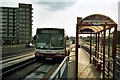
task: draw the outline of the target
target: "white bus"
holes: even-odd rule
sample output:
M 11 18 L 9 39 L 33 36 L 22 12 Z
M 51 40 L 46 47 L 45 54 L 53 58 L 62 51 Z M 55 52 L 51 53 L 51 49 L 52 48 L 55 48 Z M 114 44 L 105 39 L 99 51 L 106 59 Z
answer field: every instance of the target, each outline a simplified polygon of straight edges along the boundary
M 38 60 L 56 60 L 60 61 L 58 60 L 63 60 L 66 55 L 67 55 L 66 50 L 66 46 L 64 34 L 64 29 L 54 28 L 37 28 L 36 35 L 36 45 L 35 54 L 35 58 Z

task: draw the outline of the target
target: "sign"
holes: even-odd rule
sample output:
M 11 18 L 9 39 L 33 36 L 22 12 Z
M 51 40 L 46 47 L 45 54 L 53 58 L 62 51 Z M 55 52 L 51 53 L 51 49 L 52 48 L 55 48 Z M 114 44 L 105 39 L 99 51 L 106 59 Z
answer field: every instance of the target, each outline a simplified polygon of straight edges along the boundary
M 106 24 L 110 24 L 114 23 L 110 18 L 103 15 L 92 15 L 90 16 L 85 18 L 82 22 L 82 24 L 90 24 L 97 25 Z
M 41 33 L 59 33 L 59 31 L 55 30 L 41 30 Z

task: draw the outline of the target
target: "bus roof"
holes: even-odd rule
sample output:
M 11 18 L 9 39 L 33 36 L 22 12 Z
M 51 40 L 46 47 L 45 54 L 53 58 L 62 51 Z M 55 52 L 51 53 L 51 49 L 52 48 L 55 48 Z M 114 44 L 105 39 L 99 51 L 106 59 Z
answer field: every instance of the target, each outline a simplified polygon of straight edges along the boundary
M 62 28 L 37 28 L 36 34 L 37 33 L 38 33 L 42 30 L 60 30 L 64 31 L 64 29 Z
M 37 28 L 38 31 L 38 29 L 43 30 L 41 29 L 46 30 L 50 30 L 48 29 L 52 30 L 55 30 L 62 29 L 64 28 Z

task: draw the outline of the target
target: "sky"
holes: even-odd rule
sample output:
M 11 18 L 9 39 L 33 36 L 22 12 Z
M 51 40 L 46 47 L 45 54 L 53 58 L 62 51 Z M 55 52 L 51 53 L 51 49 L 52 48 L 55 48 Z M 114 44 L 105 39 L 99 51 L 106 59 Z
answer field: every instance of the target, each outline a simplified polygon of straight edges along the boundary
M 118 22 L 118 4 L 119 0 L 0 0 L 0 6 L 7 7 L 18 7 L 18 3 L 28 3 L 32 4 L 33 10 L 33 21 L 32 32 L 33 37 L 36 33 L 36 29 L 39 28 L 63 28 L 65 29 L 65 33 L 69 36 L 75 36 L 76 34 L 76 27 L 77 17 L 83 17 L 83 18 L 90 15 L 95 14 L 102 14 L 107 16 L 114 20 L 117 24 Z

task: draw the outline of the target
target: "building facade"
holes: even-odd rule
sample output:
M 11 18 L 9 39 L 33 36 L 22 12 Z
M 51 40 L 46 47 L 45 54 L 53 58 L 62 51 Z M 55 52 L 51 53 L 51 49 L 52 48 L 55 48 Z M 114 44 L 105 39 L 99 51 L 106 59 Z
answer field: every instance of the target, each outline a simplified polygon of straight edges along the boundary
M 1 7 L 3 8 L 0 8 L 1 18 L 0 16 L 1 20 L 0 24 L 0 28 L 1 34 L 0 32 L 3 41 L 7 44 L 11 43 L 13 40 L 13 43 L 16 39 L 16 12 L 17 8 Z
M 33 9 L 31 4 L 25 4 L 19 3 L 18 7 L 19 6 L 20 7 L 13 8 L 15 7 L 0 7 L 0 17 L 1 15 L 0 20 L 0 34 L 3 41 L 3 44 L 18 44 L 22 43 L 23 44 L 30 43 L 32 40 L 32 11 Z

